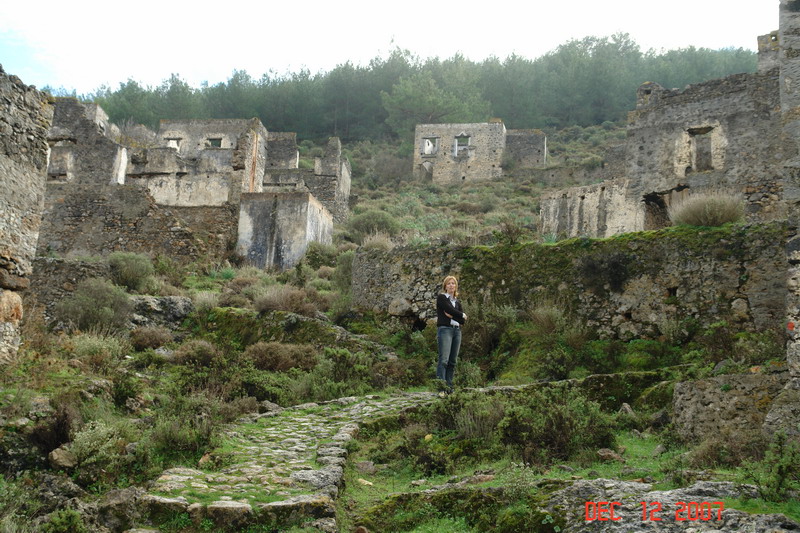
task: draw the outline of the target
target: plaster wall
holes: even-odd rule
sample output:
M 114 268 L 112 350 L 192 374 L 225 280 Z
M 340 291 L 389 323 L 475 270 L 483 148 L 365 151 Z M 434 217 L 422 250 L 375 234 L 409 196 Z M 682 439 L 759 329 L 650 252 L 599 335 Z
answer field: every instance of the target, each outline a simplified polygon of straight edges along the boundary
M 637 227 L 644 226 L 644 203 L 633 203 L 628 201 L 627 192 L 629 185 L 628 180 L 619 179 L 604 182 L 600 184 L 571 188 L 549 195 L 543 196 L 541 202 L 541 233 L 547 235 L 563 235 L 563 228 L 570 228 L 570 234 L 604 237 L 624 232 L 632 224 Z
M 158 205 L 190 207 L 209 206 L 221 206 L 227 202 L 230 185 L 228 176 L 217 174 L 212 175 L 187 175 L 179 177 L 168 176 L 164 177 L 152 177 L 135 180 L 145 187 Z
M 252 264 L 260 268 L 267 268 L 271 267 L 283 270 L 293 267 L 304 255 L 309 242 L 314 241 L 330 243 L 332 236 L 333 218 L 326 208 L 307 191 L 266 191 L 261 193 L 243 193 L 241 200 L 239 214 L 237 252 Z

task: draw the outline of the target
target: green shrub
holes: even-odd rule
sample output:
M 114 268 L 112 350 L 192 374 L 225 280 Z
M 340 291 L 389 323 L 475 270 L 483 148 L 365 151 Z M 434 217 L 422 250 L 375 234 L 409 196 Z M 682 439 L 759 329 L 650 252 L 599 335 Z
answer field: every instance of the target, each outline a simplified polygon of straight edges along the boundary
M 122 360 L 124 356 L 128 354 L 130 347 L 127 342 L 118 336 L 112 335 L 82 333 L 72 337 L 65 343 L 65 347 L 75 359 L 79 360 L 94 370 L 107 370 Z
M 192 299 L 194 304 L 195 310 L 199 312 L 208 311 L 219 306 L 220 294 L 216 292 L 208 291 L 201 291 L 193 294 Z
M 365 381 L 369 378 L 370 369 L 373 363 L 373 359 L 369 354 L 362 352 L 351 352 L 344 348 L 337 348 L 325 347 L 323 354 L 324 361 L 331 363 L 327 369 L 329 379 L 336 382 Z
M 366 249 L 371 249 L 384 251 L 388 251 L 394 248 L 394 244 L 391 239 L 391 237 L 383 233 L 373 233 L 364 237 L 362 246 Z
M 386 212 L 374 209 L 371 209 L 350 218 L 346 224 L 347 229 L 350 231 L 357 243 L 361 244 L 366 236 L 375 233 L 381 233 L 393 236 L 397 234 L 400 228 L 399 222 Z
M 47 522 L 42 525 L 42 533 L 89 533 L 84 522 L 81 513 L 75 510 L 69 509 L 56 511 L 49 516 Z
M 123 286 L 130 290 L 140 292 L 144 289 L 151 280 L 155 270 L 149 257 L 142 254 L 127 252 L 113 252 L 108 258 L 111 273 L 112 281 L 117 285 Z
M 116 286 L 109 281 L 95 278 L 85 280 L 79 283 L 73 294 L 57 304 L 54 310 L 54 315 L 57 320 L 79 330 L 98 329 L 120 330 L 124 327 L 132 310 L 132 306 L 124 289 Z
M 156 419 L 147 444 L 155 455 L 183 461 L 196 461 L 204 453 L 217 444 L 218 431 L 222 424 L 232 421 L 245 408 L 249 409 L 253 404 L 248 400 L 239 405 L 238 401 L 228 404 L 215 395 L 207 391 L 171 395 L 169 402 Z
M 176 363 L 198 367 L 211 367 L 218 363 L 222 358 L 222 354 L 218 348 L 208 341 L 202 340 L 191 340 L 181 345 L 175 352 L 174 355 Z
M 97 420 L 88 423 L 75 435 L 69 449 L 77 457 L 76 479 L 83 486 L 94 484 L 113 483 L 118 476 L 129 471 L 129 466 L 135 458 L 127 453 L 126 448 L 127 444 L 136 440 L 133 435 L 131 428 L 123 422 L 114 424 Z
M 173 337 L 172 332 L 168 329 L 162 326 L 141 326 L 132 330 L 129 335 L 131 344 L 136 351 L 141 351 L 158 348 L 172 341 Z
M 735 468 L 746 462 L 761 460 L 769 443 L 759 428 L 751 431 L 739 431 L 733 432 L 726 430 L 710 436 L 705 439 L 690 452 L 688 460 L 691 467 L 696 468 Z
M 325 244 L 315 241 L 311 241 L 306 250 L 304 261 L 313 269 L 318 269 L 323 266 L 333 267 L 335 264 L 337 253 L 338 253 L 335 246 L 331 244 Z
M 478 365 L 472 361 L 461 359 L 458 363 L 455 374 L 455 385 L 458 387 L 481 387 L 486 384 L 486 380 L 479 365 Z
M 502 337 L 517 320 L 517 310 L 511 305 L 496 305 L 492 303 L 487 303 L 478 308 L 477 312 L 473 312 L 468 306 L 465 310 L 469 317 L 466 333 L 462 341 L 462 349 L 465 355 L 473 360 L 478 360 L 492 353 L 499 344 Z
M 503 404 L 492 399 L 486 398 L 467 403 L 458 411 L 454 415 L 455 428 L 459 438 L 470 439 L 481 439 L 487 442 L 491 442 L 498 424 L 505 417 L 505 409 Z
M 43 454 L 47 454 L 62 445 L 70 442 L 72 434 L 83 425 L 83 417 L 81 413 L 81 400 L 76 392 L 66 392 L 58 394 L 51 399 L 51 404 L 55 410 L 51 416 L 37 422 L 32 429 L 28 438 Z
M 38 515 L 42 504 L 38 499 L 31 497 L 31 488 L 33 481 L 30 477 L 24 476 L 14 479 L 6 478 L 0 473 L 0 530 L 4 533 L 39 533 L 31 524 L 31 517 Z
M 796 494 L 800 489 L 800 443 L 789 439 L 784 433 L 776 433 L 766 451 L 763 461 L 754 463 L 748 463 L 745 468 L 748 478 L 755 484 L 762 499 L 773 502 L 781 502 L 786 501 L 790 494 Z
M 307 299 L 307 292 L 303 289 L 286 285 L 274 285 L 266 288 L 264 292 L 256 298 L 253 304 L 256 311 L 260 313 L 275 311 L 287 311 L 313 317 L 317 311 L 317 307 Z
M 333 283 L 342 293 L 349 294 L 350 292 L 352 281 L 352 267 L 355 254 L 354 250 L 350 250 L 342 253 L 337 257 L 335 271 L 331 278 Z
M 728 223 L 740 222 L 744 217 L 744 203 L 740 197 L 727 193 L 713 192 L 711 193 L 699 193 L 691 195 L 670 207 L 668 211 L 670 219 L 674 225 L 707 226 L 719 226 Z
M 129 398 L 134 398 L 142 391 L 143 387 L 142 382 L 134 375 L 128 372 L 117 372 L 113 379 L 112 386 L 112 398 L 116 407 L 124 407 Z
M 312 345 L 304 344 L 287 344 L 276 342 L 259 342 L 248 347 L 243 354 L 243 358 L 251 361 L 256 369 L 269 371 L 284 372 L 293 368 L 299 368 L 306 371 L 314 368 L 317 363 L 316 349 Z
M 554 460 L 562 460 L 567 459 L 586 449 L 613 448 L 615 441 L 613 431 L 614 425 L 611 416 L 603 412 L 598 403 L 588 400 L 579 391 L 548 388 L 529 392 L 516 404 L 506 408 L 504 417 L 497 426 L 502 443 L 514 448 L 525 463 L 548 464 Z
M 153 451 L 166 457 L 185 458 L 193 458 L 201 456 L 204 451 L 213 447 L 214 439 L 216 435 L 216 427 L 213 421 L 207 416 L 203 417 L 192 413 L 187 413 L 183 416 L 171 416 L 159 417 L 150 435 Z
M 246 296 L 230 292 L 225 292 L 220 295 L 217 304 L 219 307 L 242 308 L 249 308 L 251 302 Z

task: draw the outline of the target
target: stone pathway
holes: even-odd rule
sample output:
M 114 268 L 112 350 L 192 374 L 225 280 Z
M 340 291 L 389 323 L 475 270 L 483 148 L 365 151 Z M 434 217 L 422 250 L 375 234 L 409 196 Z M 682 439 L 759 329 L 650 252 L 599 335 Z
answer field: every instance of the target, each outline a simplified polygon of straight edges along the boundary
M 351 440 L 364 420 L 393 414 L 434 400 L 437 396 L 431 392 L 414 392 L 389 397 L 375 396 L 341 398 L 330 402 L 305 404 L 261 414 L 248 415 L 226 429 L 224 442 L 216 457 L 205 459 L 198 468 L 176 468 L 165 471 L 142 500 L 147 514 L 156 520 L 186 512 L 194 524 L 209 523 L 237 528 L 255 524 L 271 524 L 278 526 L 303 523 L 324 531 L 336 531 L 334 501 L 341 486 L 347 453 L 346 444 Z

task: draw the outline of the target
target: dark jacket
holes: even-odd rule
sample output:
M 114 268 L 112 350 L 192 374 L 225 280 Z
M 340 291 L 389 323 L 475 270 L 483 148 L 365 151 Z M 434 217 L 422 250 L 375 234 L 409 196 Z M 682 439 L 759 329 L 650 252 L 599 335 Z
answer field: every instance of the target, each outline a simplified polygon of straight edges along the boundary
M 440 293 L 437 297 L 436 305 L 437 311 L 437 326 L 451 326 L 450 318 L 445 315 L 446 312 L 451 315 L 456 322 L 463 325 L 465 321 L 460 301 L 456 299 L 456 303 L 454 307 L 445 293 Z

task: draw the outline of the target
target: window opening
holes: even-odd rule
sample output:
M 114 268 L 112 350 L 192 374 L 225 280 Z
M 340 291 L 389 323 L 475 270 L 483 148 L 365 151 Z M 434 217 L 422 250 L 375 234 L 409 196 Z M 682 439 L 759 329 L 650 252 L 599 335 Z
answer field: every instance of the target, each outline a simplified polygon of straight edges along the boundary
M 469 151 L 471 137 L 463 133 L 455 137 L 454 142 L 453 151 L 453 155 L 457 157 L 464 155 L 468 155 Z
M 714 129 L 711 127 L 702 127 L 700 128 L 693 128 L 687 129 L 690 137 L 692 169 L 695 171 L 706 171 L 713 170 L 712 147 L 712 141 L 710 133 Z
M 222 146 L 222 138 L 209 138 L 208 141 L 208 146 L 210 147 L 221 148 Z
M 178 150 L 180 149 L 180 146 L 181 138 L 166 138 L 168 148 L 169 147 Z
M 440 140 L 439 137 L 427 137 L 422 139 L 422 144 L 421 151 L 422 155 L 434 155 L 438 153 L 439 149 L 439 144 Z

